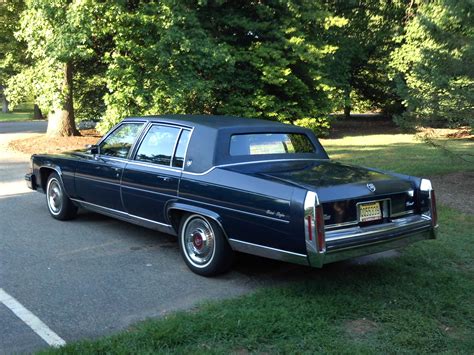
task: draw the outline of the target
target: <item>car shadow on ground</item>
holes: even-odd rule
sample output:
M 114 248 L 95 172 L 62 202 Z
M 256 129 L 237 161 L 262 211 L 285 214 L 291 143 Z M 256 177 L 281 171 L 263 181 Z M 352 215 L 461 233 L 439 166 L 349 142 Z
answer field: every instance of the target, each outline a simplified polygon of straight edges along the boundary
M 280 283 L 299 281 L 320 275 L 322 273 L 343 272 L 348 269 L 361 265 L 365 265 L 377 262 L 377 260 L 396 257 L 401 254 L 397 251 L 389 251 L 381 253 L 356 258 L 349 260 L 326 265 L 322 268 L 312 268 L 308 266 L 289 263 L 238 252 L 236 253 L 233 265 L 229 272 L 215 277 L 223 280 L 236 278 L 245 277 L 257 283 L 273 285 Z M 130 250 L 134 251 L 146 249 L 156 249 L 157 257 L 159 257 L 159 249 L 165 248 L 176 253 L 176 262 L 185 264 L 180 254 L 178 242 L 176 237 L 122 221 L 100 214 L 82 209 L 80 209 L 77 219 L 73 221 L 80 223 L 85 223 L 92 222 L 102 224 L 107 224 L 107 228 L 110 233 L 126 230 L 129 231 L 126 238 L 130 241 Z

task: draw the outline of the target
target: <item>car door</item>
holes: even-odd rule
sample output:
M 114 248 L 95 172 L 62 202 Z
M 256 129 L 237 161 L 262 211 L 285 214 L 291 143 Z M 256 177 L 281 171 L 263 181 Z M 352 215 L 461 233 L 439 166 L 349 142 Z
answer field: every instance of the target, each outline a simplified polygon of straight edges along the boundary
M 133 158 L 127 164 L 124 170 L 122 180 L 122 197 L 125 208 L 128 213 L 134 216 L 160 223 L 166 223 L 165 208 L 167 202 L 176 198 L 186 150 L 190 134 L 190 129 L 170 125 L 154 124 L 148 130 L 137 148 Z
M 84 202 L 106 208 L 119 211 L 124 211 L 121 198 L 120 183 L 121 177 L 129 155 L 136 140 L 145 124 L 144 122 L 124 122 L 112 131 L 107 137 L 103 139 L 99 145 L 99 153 L 94 155 L 88 155 L 77 163 L 75 175 L 75 183 L 77 198 Z

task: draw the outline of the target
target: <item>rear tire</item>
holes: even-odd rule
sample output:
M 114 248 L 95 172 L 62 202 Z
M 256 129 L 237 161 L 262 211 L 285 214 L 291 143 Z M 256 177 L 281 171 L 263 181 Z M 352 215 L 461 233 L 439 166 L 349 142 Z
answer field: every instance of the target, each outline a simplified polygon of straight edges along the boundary
M 204 276 L 213 276 L 227 271 L 232 265 L 234 254 L 221 228 L 216 222 L 212 220 L 197 214 L 186 214 L 181 218 L 178 236 L 181 254 L 188 267 L 195 273 Z
M 62 181 L 58 174 L 55 172 L 49 175 L 47 180 L 46 191 L 46 200 L 49 212 L 53 218 L 60 220 L 68 220 L 72 219 L 76 216 L 78 208 L 75 206 L 66 194 Z

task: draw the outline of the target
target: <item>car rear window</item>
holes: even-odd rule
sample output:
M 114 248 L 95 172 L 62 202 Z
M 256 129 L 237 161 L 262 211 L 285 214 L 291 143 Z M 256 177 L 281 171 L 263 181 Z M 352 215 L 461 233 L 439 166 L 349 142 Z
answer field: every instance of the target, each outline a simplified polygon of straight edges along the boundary
M 236 134 L 231 136 L 230 147 L 230 155 L 233 156 L 253 155 L 276 154 L 315 153 L 315 148 L 310 139 L 305 134 L 295 133 L 257 133 L 255 134 Z

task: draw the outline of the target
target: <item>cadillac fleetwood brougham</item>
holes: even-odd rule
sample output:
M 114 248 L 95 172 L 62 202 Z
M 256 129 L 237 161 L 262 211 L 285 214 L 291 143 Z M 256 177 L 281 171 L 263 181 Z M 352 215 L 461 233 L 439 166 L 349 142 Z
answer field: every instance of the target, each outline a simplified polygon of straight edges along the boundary
M 208 276 L 222 272 L 230 268 L 235 251 L 316 267 L 332 262 L 401 247 L 416 241 L 435 238 L 437 219 L 434 191 L 430 181 L 426 179 L 359 167 L 332 161 L 312 131 L 295 126 L 261 120 L 216 116 L 165 115 L 125 119 L 94 145 L 85 150 L 55 155 L 32 155 L 31 170 L 25 177 L 29 188 L 45 192 L 47 205 L 52 218 L 66 220 L 75 217 L 78 206 L 177 236 L 183 259 L 193 272 Z

